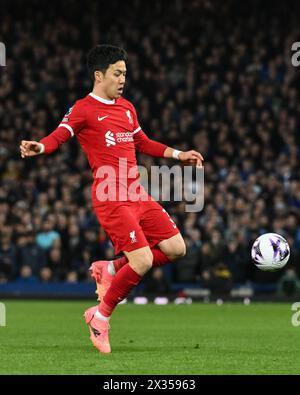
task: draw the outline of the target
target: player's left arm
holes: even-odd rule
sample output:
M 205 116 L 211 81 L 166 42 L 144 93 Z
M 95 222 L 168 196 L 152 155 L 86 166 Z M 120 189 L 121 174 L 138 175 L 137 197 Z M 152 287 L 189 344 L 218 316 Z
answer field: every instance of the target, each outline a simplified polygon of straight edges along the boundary
M 133 116 L 133 135 L 135 146 L 138 151 L 154 157 L 161 157 L 178 159 L 185 164 L 195 165 L 201 168 L 204 160 L 202 155 L 198 152 L 194 150 L 185 151 L 185 152 L 174 149 L 166 145 L 151 139 L 142 131 L 138 121 L 136 112 L 133 104 L 131 108 Z
M 178 159 L 185 164 L 195 165 L 200 168 L 203 166 L 203 156 L 198 152 L 194 150 L 185 151 L 181 151 L 174 149 L 154 140 L 148 138 L 145 133 L 141 130 L 137 131 L 139 132 L 134 133 L 135 146 L 138 151 L 152 156 Z
M 179 160 L 185 164 L 190 165 L 196 165 L 196 167 L 201 168 L 203 167 L 204 158 L 200 152 L 193 150 L 185 151 L 181 151 L 174 149 L 168 146 L 164 153 L 164 157 L 169 158 L 174 158 Z

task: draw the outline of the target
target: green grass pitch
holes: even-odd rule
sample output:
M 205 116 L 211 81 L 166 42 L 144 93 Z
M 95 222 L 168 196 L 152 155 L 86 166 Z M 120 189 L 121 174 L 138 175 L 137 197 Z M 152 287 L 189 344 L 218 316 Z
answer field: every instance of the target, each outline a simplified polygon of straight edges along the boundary
M 264 374 L 300 374 L 300 327 L 294 327 L 291 323 L 292 312 L 290 304 L 253 303 L 247 306 L 237 303 L 224 303 L 223 305 L 195 303 L 191 305 L 179 305 L 157 306 L 152 304 L 141 306 L 130 304 L 118 306 L 111 321 L 112 328 L 110 338 L 113 351 L 111 355 L 101 355 L 92 345 L 89 339 L 89 333 L 82 316 L 84 310 L 93 304 L 85 301 L 6 301 L 6 326 L 0 327 L 0 374 L 99 374 L 103 375 L 114 374 Z

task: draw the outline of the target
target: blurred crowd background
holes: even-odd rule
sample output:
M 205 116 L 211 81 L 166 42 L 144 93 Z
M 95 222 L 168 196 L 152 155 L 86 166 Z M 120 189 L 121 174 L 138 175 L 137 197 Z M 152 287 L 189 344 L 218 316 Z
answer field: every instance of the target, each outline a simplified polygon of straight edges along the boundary
M 229 289 L 236 284 L 281 284 L 287 279 L 296 284 L 300 275 L 300 138 L 299 69 L 291 65 L 291 44 L 298 39 L 296 2 L 269 3 L 228 1 L 156 0 L 147 2 L 136 0 L 106 2 L 93 0 L 84 3 L 72 0 L 61 2 L 3 0 L 1 4 L 0 25 L 0 40 L 7 45 L 7 65 L 0 70 L 0 283 L 15 281 L 65 282 L 89 281 L 88 268 L 93 260 L 114 258 L 113 248 L 92 212 L 90 199 L 91 173 L 86 160 L 75 139 L 69 141 L 55 154 L 22 161 L 19 154 L 19 140 L 38 140 L 55 129 L 70 106 L 93 89 L 86 68 L 86 52 L 99 42 L 123 46 L 129 54 L 127 84 L 124 96 L 136 105 L 141 126 L 148 136 L 181 150 L 196 149 L 205 157 L 205 206 L 200 213 L 185 213 L 185 202 L 162 202 L 182 232 L 189 251 L 180 262 L 151 272 L 145 282 L 148 291 L 168 292 L 174 283 L 195 283 L 201 287 Z M 250 257 L 251 243 L 264 232 L 276 232 L 287 238 L 292 252 L 289 265 L 278 273 L 264 273 L 255 268 Z M 139 155 L 139 162 L 148 168 L 154 164 L 169 164 L 173 162 Z

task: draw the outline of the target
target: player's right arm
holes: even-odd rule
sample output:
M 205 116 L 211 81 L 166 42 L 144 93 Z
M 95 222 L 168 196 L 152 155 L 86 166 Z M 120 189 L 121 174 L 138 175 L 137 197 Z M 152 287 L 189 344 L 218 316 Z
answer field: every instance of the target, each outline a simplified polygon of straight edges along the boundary
M 43 153 L 44 148 L 43 144 L 40 143 L 36 141 L 30 141 L 22 140 L 20 145 L 20 149 L 21 155 L 22 158 L 35 156 L 40 154 Z
M 20 146 L 20 150 L 22 158 L 35 156 L 44 153 L 49 154 L 55 151 L 65 142 L 83 129 L 85 125 L 85 114 L 83 109 L 81 105 L 76 103 L 74 107 L 70 109 L 64 117 L 62 121 L 54 131 L 49 135 L 40 140 L 39 142 L 35 141 L 30 141 L 22 140 Z

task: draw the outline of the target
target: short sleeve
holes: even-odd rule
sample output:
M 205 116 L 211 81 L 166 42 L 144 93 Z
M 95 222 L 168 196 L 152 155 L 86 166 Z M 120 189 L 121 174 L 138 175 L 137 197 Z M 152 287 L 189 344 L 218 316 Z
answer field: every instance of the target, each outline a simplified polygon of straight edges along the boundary
M 59 127 L 63 127 L 70 131 L 71 136 L 73 136 L 77 134 L 84 128 L 86 123 L 86 119 L 85 112 L 83 106 L 76 102 L 74 106 L 70 108 L 66 114 L 64 116 L 61 122 L 58 126 Z

